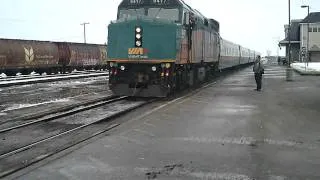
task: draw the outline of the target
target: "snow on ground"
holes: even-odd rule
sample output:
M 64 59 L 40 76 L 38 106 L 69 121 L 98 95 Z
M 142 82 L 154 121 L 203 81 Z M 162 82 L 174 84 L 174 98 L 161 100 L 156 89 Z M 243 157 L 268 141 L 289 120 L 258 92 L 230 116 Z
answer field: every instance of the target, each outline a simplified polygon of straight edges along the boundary
M 6 112 L 16 110 L 25 108 L 34 107 L 36 106 L 49 104 L 54 103 L 58 103 L 71 101 L 70 100 L 69 98 L 65 98 L 63 99 L 58 99 L 45 102 L 33 104 L 13 104 L 5 109 L 1 111 L 0 112 L 2 114 Z
M 1 78 L 6 78 L 7 76 L 7 75 L 3 73 L 1 74 L 0 75 Z
M 307 75 L 320 75 L 320 63 L 316 62 L 318 63 L 307 63 L 309 64 L 303 63 L 294 63 L 292 64 L 292 68 L 299 72 L 299 73 Z
M 98 74 L 94 73 L 92 74 L 88 74 L 72 75 L 66 75 L 59 77 L 61 76 L 56 76 L 41 78 L 27 79 L 13 80 L 9 82 L 0 82 L 1 86 L 3 84 L 15 84 L 23 82 L 23 83 L 32 82 L 38 82 L 50 80 L 64 80 L 68 78 L 76 78 L 74 77 L 81 78 L 90 78 L 91 76 L 95 76 Z M 107 77 L 107 73 L 97 73 L 102 76 L 102 75 L 106 75 Z
M 34 71 L 29 74 L 32 76 L 39 76 L 41 74 L 34 72 L 36 71 Z
M 80 85 L 89 85 L 94 83 L 98 81 L 96 80 L 90 80 L 92 79 L 85 81 L 76 81 L 66 82 L 60 81 L 49 84 L 48 86 L 53 87 L 68 87 Z

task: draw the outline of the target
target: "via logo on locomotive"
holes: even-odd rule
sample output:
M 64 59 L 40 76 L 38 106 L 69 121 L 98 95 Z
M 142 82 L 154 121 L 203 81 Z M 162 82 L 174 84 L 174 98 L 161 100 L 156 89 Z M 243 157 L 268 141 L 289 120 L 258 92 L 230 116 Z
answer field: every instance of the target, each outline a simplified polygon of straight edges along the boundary
M 128 51 L 128 57 L 131 58 L 142 58 L 147 59 L 148 57 L 148 49 L 144 48 L 129 48 Z

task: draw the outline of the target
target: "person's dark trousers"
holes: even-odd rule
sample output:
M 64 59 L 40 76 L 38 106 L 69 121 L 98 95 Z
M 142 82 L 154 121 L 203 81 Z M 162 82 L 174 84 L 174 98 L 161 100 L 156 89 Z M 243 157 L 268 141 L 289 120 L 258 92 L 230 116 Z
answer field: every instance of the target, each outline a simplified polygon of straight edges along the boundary
M 262 84 L 262 74 L 260 73 L 255 73 L 255 78 L 257 86 L 257 89 L 255 90 L 261 90 Z

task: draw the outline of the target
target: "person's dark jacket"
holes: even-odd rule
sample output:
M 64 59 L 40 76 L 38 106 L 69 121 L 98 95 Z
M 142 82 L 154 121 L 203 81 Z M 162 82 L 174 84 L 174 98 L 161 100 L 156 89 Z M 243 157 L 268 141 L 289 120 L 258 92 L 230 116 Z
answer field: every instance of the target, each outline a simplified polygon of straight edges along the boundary
M 264 74 L 264 67 L 262 63 L 260 62 L 262 61 L 256 61 L 253 68 L 253 72 L 255 73 L 259 73 Z

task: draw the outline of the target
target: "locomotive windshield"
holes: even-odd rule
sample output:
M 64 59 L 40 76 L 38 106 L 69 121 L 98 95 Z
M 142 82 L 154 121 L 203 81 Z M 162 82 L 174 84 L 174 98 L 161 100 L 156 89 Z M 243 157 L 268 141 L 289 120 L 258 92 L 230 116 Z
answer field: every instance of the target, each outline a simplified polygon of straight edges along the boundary
M 162 19 L 166 19 L 176 22 L 180 21 L 179 20 L 179 10 L 177 9 L 171 9 L 155 8 L 149 8 L 148 11 L 148 16 L 151 17 Z
M 179 9 L 177 8 L 160 8 L 156 7 L 158 8 L 148 8 L 130 9 L 120 9 L 118 19 L 128 18 L 132 18 L 145 16 L 149 18 L 156 19 L 163 19 L 176 22 L 177 23 L 179 23 L 181 19 L 180 20 L 179 14 L 180 16 Z
M 123 9 L 119 11 L 119 18 L 117 19 L 129 18 L 134 17 L 138 17 L 145 16 L 145 9 L 143 8 L 139 8 L 141 9 Z

